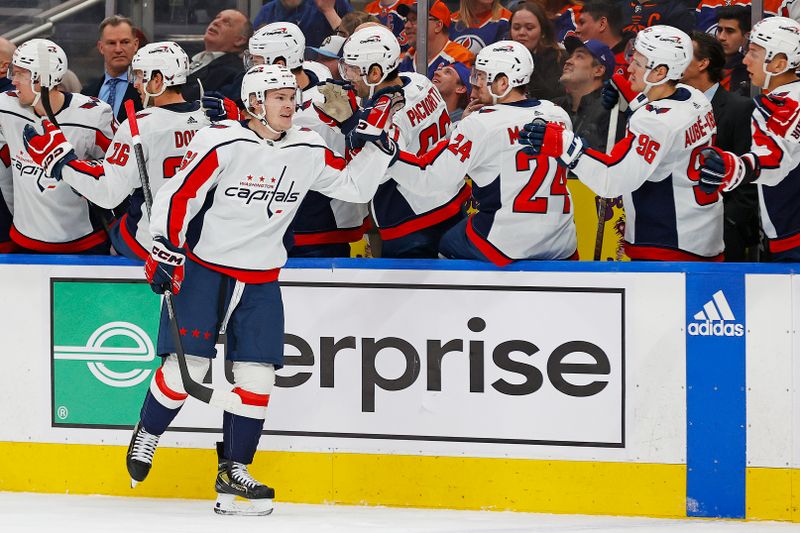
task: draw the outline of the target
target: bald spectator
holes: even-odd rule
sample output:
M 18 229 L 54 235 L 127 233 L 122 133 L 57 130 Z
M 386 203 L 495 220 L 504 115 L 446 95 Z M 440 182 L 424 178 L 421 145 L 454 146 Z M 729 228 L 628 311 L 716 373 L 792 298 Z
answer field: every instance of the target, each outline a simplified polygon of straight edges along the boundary
M 104 75 L 90 83 L 83 89 L 83 94 L 96 97 L 110 105 L 119 123 L 125 119 L 124 101 L 132 100 L 137 111 L 142 108 L 140 98 L 132 83 L 128 79 L 128 71 L 133 57 L 139 46 L 139 42 L 135 35 L 131 19 L 118 15 L 113 15 L 103 20 L 99 27 L 99 38 L 97 42 L 97 48 L 104 61 Z
M 6 75 L 10 66 L 13 53 L 16 48 L 14 44 L 4 38 L 0 37 L 0 93 L 13 89 L 11 81 Z
M 264 5 L 259 11 L 254 20 L 254 25 L 257 29 L 272 22 L 290 22 L 299 26 L 306 38 L 306 45 L 318 48 L 326 37 L 335 33 L 345 15 L 353 10 L 349 0 L 272 0 Z
M 202 82 L 205 91 L 220 91 L 227 85 L 233 82 L 237 75 L 244 70 L 241 54 L 246 48 L 249 40 L 253 33 L 253 26 L 242 12 L 232 9 L 220 11 L 208 26 L 204 35 L 204 50 L 193 57 L 190 66 L 190 73 L 182 93 L 184 98 L 188 101 L 199 100 L 200 94 L 198 79 Z

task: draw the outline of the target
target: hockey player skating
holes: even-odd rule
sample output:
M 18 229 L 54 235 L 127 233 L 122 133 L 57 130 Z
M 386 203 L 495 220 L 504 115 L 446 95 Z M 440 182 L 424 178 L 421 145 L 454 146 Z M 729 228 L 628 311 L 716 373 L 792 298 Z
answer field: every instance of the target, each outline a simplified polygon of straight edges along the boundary
M 113 112 L 107 104 L 97 99 L 79 94 L 65 93 L 56 88 L 67 70 L 67 58 L 62 49 L 50 40 L 34 39 L 21 44 L 13 54 L 10 76 L 16 90 L 0 94 L 0 146 L 7 143 L 13 176 L 13 225 L 10 232 L 13 241 L 25 250 L 38 253 L 108 253 L 108 237 L 99 220 L 90 209 L 89 204 L 65 183 L 51 178 L 65 162 L 45 157 L 51 146 L 68 140 L 77 157 L 87 159 L 102 157 L 108 148 L 112 136 Z M 50 104 L 61 125 L 61 131 L 41 117 L 46 115 L 40 94 L 43 86 L 49 88 Z M 45 135 L 37 136 L 34 128 L 28 128 L 28 135 L 36 137 L 27 151 L 22 131 L 28 126 L 39 126 L 41 121 Z
M 179 172 L 156 194 L 152 214 L 153 251 L 144 269 L 155 292 L 172 291 L 189 372 L 197 382 L 203 378 L 214 355 L 217 330 L 227 331 L 228 357 L 233 363 L 234 391 L 247 415 L 223 413 L 223 442 L 218 444 L 219 465 L 215 488 L 219 496 L 214 510 L 222 514 L 269 514 L 275 490 L 252 478 L 247 468 L 254 458 L 275 376 L 283 361 L 283 310 L 277 277 L 287 257 L 284 237 L 301 201 L 310 189 L 349 201 L 362 202 L 371 197 L 397 150 L 384 132 L 393 111 L 403 103 L 400 93 L 383 95 L 362 114 L 357 132 L 368 141 L 363 151 L 346 166 L 344 160 L 325 146 L 318 134 L 292 126 L 296 89 L 294 75 L 282 66 L 265 65 L 250 67 L 242 82 L 242 100 L 248 103 L 248 121 L 227 121 L 199 131 L 190 143 Z M 150 470 L 157 443 L 186 400 L 166 310 L 162 310 L 157 352 L 166 357 L 163 366 L 155 373 L 128 450 L 128 468 L 133 481 L 143 481 Z M 250 507 L 241 507 L 233 500 L 238 496 L 250 501 Z
M 520 141 L 532 146 L 533 153 L 557 158 L 603 199 L 623 195 L 626 216 L 625 235 L 625 253 L 634 260 L 718 261 L 723 259 L 723 205 L 717 192 L 706 193 L 699 186 L 700 151 L 711 144 L 716 128 L 711 104 L 704 95 L 695 89 L 678 83 L 692 58 L 693 45 L 687 34 L 668 26 L 652 26 L 639 32 L 634 43 L 634 53 L 629 68 L 629 85 L 620 80 L 619 94 L 629 102 L 636 101 L 641 105 L 630 116 L 627 134 L 607 155 L 584 145 L 581 139 L 557 123 L 534 123 L 526 125 Z
M 343 78 L 352 84 L 358 96 L 364 99 L 390 91 L 403 90 L 406 104 L 394 117 L 394 126 L 398 143 L 404 151 L 416 154 L 426 152 L 447 135 L 450 119 L 443 99 L 434 85 L 424 76 L 413 73 L 398 74 L 400 46 L 391 31 L 381 26 L 365 26 L 353 33 L 344 45 L 340 69 Z M 463 179 L 458 182 L 434 176 L 427 192 L 413 191 L 393 178 L 391 168 L 372 200 L 372 211 L 381 236 L 383 257 L 437 257 L 439 240 L 445 232 L 463 218 L 462 207 L 471 194 Z
M 418 157 L 403 152 L 390 171 L 399 184 L 423 194 L 437 181 L 442 182 L 445 176 L 453 185 L 462 182 L 466 174 L 473 180 L 472 193 L 478 204 L 478 212 L 455 225 L 441 239 L 439 251 L 444 257 L 490 261 L 501 267 L 520 259 L 562 259 L 577 258 L 577 239 L 565 168 L 552 158 L 532 156 L 518 143 L 519 133 L 526 123 L 536 119 L 551 121 L 571 129 L 571 122 L 566 112 L 550 102 L 525 98 L 525 88 L 535 67 L 530 53 L 522 44 L 512 41 L 500 41 L 482 49 L 478 54 L 470 82 L 477 87 L 479 100 L 486 106 L 458 123 L 449 140 L 440 141 L 431 151 Z
M 210 123 L 196 102 L 187 103 L 180 94 L 188 76 L 189 58 L 180 46 L 172 42 L 159 42 L 149 44 L 139 49 L 133 58 L 131 68 L 134 85 L 140 95 L 146 109 L 136 116 L 141 123 L 143 149 L 153 194 L 177 172 L 188 144 L 196 131 Z M 122 256 L 144 260 L 149 257 L 152 244 L 147 213 L 143 208 L 144 200 L 136 161 L 133 154 L 131 130 L 128 121 L 124 121 L 117 130 L 103 161 L 77 159 L 74 153 L 66 157 L 59 173 L 54 174 L 54 179 L 62 179 L 85 198 L 102 207 L 113 208 L 130 195 L 131 199 L 127 213 L 108 231 L 114 247 Z M 45 141 L 33 138 L 30 143 L 35 147 Z M 51 129 L 50 134 L 55 135 L 58 130 Z M 37 155 L 31 150 L 32 157 Z
M 800 80 L 795 72 L 800 65 L 800 23 L 792 19 L 781 17 L 771 17 L 761 21 L 752 28 L 749 45 L 744 59 L 752 84 L 767 90 L 767 94 L 756 96 L 751 126 L 753 140 L 751 151 L 740 156 L 716 148 L 704 152 L 703 165 L 700 171 L 700 186 L 710 193 L 729 191 L 742 184 L 754 183 L 758 186 L 761 224 L 767 238 L 772 261 L 800 261 L 800 133 Z

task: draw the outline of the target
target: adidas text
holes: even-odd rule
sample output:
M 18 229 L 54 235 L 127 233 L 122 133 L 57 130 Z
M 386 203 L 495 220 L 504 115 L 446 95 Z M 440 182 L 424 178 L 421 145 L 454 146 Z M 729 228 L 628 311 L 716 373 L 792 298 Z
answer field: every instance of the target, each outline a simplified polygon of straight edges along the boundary
M 688 333 L 693 336 L 715 336 L 740 337 L 744 335 L 744 325 L 736 323 L 727 323 L 723 321 L 717 321 L 713 322 L 708 320 L 701 323 L 694 322 L 689 324 L 688 329 Z

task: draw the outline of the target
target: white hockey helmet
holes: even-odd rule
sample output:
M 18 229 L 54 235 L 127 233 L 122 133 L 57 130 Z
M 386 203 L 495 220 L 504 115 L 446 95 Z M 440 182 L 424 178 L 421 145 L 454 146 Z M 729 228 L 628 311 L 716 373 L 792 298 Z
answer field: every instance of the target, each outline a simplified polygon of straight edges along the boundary
M 35 106 L 39 101 L 40 93 L 34 89 L 34 84 L 39 82 L 43 88 L 53 89 L 60 84 L 67 70 L 67 58 L 63 49 L 52 41 L 45 39 L 32 39 L 21 44 L 13 53 L 11 65 L 30 71 L 31 75 L 31 88 L 36 95 L 32 105 Z M 7 77 L 11 78 L 10 71 Z
M 348 68 L 356 68 L 364 83 L 370 87 L 370 95 L 374 91 L 374 87 L 385 80 L 390 73 L 398 68 L 401 49 L 396 37 L 389 29 L 383 26 L 368 26 L 353 33 L 343 45 L 339 67 L 342 79 L 348 79 L 346 72 Z M 376 83 L 369 83 L 366 78 L 372 65 L 378 65 L 382 71 L 382 78 Z
M 783 17 L 769 17 L 760 21 L 753 26 L 749 36 L 749 42 L 764 48 L 766 53 L 763 66 L 766 77 L 762 87 L 767 88 L 770 78 L 774 75 L 781 74 L 791 69 L 795 69 L 800 66 L 800 23 L 791 18 Z M 779 54 L 784 54 L 788 62 L 787 69 L 780 73 L 771 73 L 767 71 L 767 64 Z
M 295 77 L 286 66 L 271 64 L 269 65 L 256 65 L 248 69 L 243 77 L 240 95 L 246 110 L 272 132 L 278 134 L 284 133 L 274 129 L 267 122 L 265 104 L 268 91 L 278 89 L 288 88 L 297 91 L 297 85 Z M 256 113 L 253 103 L 260 104 L 263 108 L 262 113 Z
M 637 35 L 634 41 L 633 48 L 647 59 L 644 76 L 645 89 L 642 93 L 646 94 L 654 86 L 660 85 L 670 80 L 678 81 L 682 78 L 685 71 L 691 62 L 694 54 L 693 44 L 690 37 L 684 32 L 674 27 L 663 25 L 656 25 L 641 30 Z M 659 66 L 666 66 L 668 71 L 664 79 L 655 83 L 648 82 L 647 79 L 652 71 Z
M 185 51 L 175 42 L 167 41 L 147 44 L 139 49 L 133 57 L 130 68 L 129 78 L 133 80 L 137 71 L 141 72 L 143 90 L 145 94 L 144 107 L 148 106 L 150 98 L 160 96 L 165 91 L 166 87 L 182 85 L 186 83 L 189 72 L 189 58 Z M 147 91 L 147 85 L 157 71 L 162 75 L 163 85 L 161 91 L 156 94 L 152 94 Z
M 525 46 L 518 42 L 509 40 L 505 40 L 496 42 L 481 49 L 477 55 L 472 73 L 470 77 L 470 84 L 478 85 L 479 72 L 485 74 L 487 88 L 495 103 L 509 93 L 513 87 L 524 86 L 529 82 L 534 69 L 534 63 L 530 52 Z M 492 92 L 491 85 L 499 75 L 504 75 L 508 78 L 509 86 L 503 94 L 497 96 Z
M 290 70 L 295 69 L 302 66 L 305 49 L 305 36 L 297 25 L 287 22 L 275 22 L 267 25 L 260 29 L 250 38 L 248 48 L 245 54 L 245 64 L 248 68 L 253 65 L 252 57 L 257 56 L 263 58 L 266 64 L 273 64 L 277 60 L 282 58 Z

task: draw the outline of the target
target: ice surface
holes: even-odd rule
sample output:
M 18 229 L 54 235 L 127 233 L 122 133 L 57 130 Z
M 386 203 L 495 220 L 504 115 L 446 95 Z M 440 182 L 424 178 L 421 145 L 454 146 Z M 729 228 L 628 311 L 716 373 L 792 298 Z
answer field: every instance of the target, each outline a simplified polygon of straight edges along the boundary
M 351 533 L 370 532 L 393 533 L 574 533 L 657 533 L 682 532 L 767 533 L 800 530 L 800 524 L 769 522 L 749 522 L 698 520 L 674 520 L 639 518 L 536 514 L 481 511 L 459 511 L 276 503 L 275 513 L 266 517 L 236 517 L 220 516 L 213 514 L 211 501 L 38 494 L 0 492 L 0 533 L 36 532 L 81 533 L 221 533 L 257 531 L 267 533 Z

